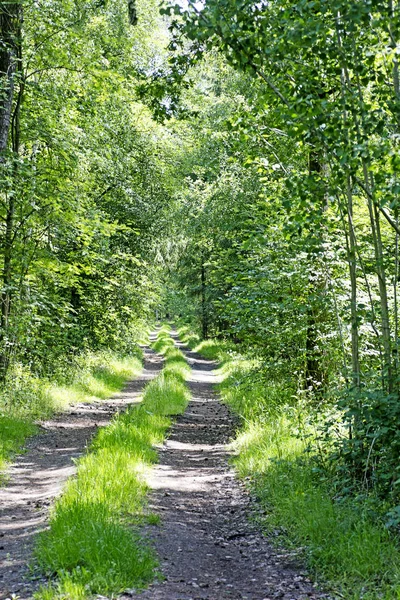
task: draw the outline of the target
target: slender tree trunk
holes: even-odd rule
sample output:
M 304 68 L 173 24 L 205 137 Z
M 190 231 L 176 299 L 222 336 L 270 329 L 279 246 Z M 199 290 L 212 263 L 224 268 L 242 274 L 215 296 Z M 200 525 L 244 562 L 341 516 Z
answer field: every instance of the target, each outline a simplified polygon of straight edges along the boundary
M 397 46 L 397 33 L 393 25 L 393 21 L 395 16 L 395 5 L 393 0 L 389 0 L 389 24 L 390 46 L 394 50 Z M 399 64 L 397 59 L 397 55 L 395 53 L 393 60 L 393 87 L 396 99 L 400 102 L 400 85 L 399 68 Z
M 0 7 L 0 38 L 1 42 L 0 47 L 0 162 L 4 162 L 5 158 L 4 155 L 8 147 L 13 105 L 16 75 L 18 68 L 22 12 L 22 8 L 19 2 L 15 2 L 5 3 L 3 0 Z
M 376 199 L 373 179 L 370 173 L 369 168 L 371 161 L 369 156 L 362 158 L 364 184 L 367 195 L 368 208 L 370 217 L 371 229 L 375 253 L 376 271 L 378 278 L 380 297 L 381 323 L 382 331 L 382 341 L 384 353 L 384 378 L 386 382 L 386 388 L 389 393 L 393 392 L 394 383 L 392 357 L 392 347 L 388 297 L 387 282 L 382 239 L 381 233 L 379 203 Z M 355 121 L 359 143 L 368 138 L 368 130 L 366 124 L 366 112 L 364 98 L 358 73 L 356 72 L 357 89 L 360 115 L 360 124 L 356 116 Z M 354 52 L 356 61 L 357 55 L 357 48 L 353 40 Z M 363 127 L 363 135 L 361 135 L 360 127 Z
M 10 145 L 14 156 L 19 155 L 20 143 L 20 112 L 23 93 L 24 89 L 22 79 L 19 82 L 19 92 L 14 106 L 16 84 L 17 76 L 21 74 L 22 47 L 21 42 L 22 8 L 19 2 L 5 4 L 0 9 L 0 32 L 1 38 L 4 43 L 0 51 L 0 165 L 5 162 L 5 154 Z M 15 190 L 13 185 L 10 190 L 4 190 L 5 194 L 6 213 L 5 218 L 5 231 L 3 243 L 4 253 L 3 261 L 0 324 L 0 381 L 5 381 L 9 364 L 11 348 L 11 341 L 9 337 L 9 323 L 11 308 L 13 269 L 12 270 L 15 211 Z M 16 162 L 11 167 L 14 182 L 16 177 Z
M 320 327 L 323 320 L 323 316 L 321 307 L 325 288 L 325 281 L 322 275 L 314 267 L 317 257 L 312 251 L 309 255 L 309 259 L 311 266 L 309 278 L 309 294 L 312 298 L 307 303 L 306 357 L 305 374 L 306 385 L 307 389 L 311 389 L 315 392 L 322 392 L 326 384 L 326 374 L 323 362 L 323 354 L 321 349 L 321 345 L 318 339 Z M 309 157 L 309 173 L 311 177 L 315 176 L 319 177 L 322 173 L 322 166 L 320 152 L 311 149 Z M 321 215 L 325 209 L 325 197 L 323 193 L 319 199 L 320 203 L 319 208 Z
M 11 305 L 12 266 L 12 244 L 15 210 L 15 203 L 12 194 L 9 199 L 6 220 L 6 227 L 4 245 L 4 261 L 2 277 L 3 288 L 1 298 L 0 338 L 0 381 L 4 381 L 8 370 L 10 351 L 10 340 L 8 339 L 9 325 L 9 320 Z
M 354 388 L 359 388 L 360 384 L 359 342 L 358 314 L 357 307 L 357 280 L 356 257 L 356 242 L 353 217 L 353 198 L 351 186 L 351 180 L 350 175 L 347 175 L 346 190 L 347 188 L 347 211 L 349 234 L 349 240 L 348 259 L 351 287 L 351 342 L 352 364 L 352 379 Z
M 395 255 L 395 271 L 393 287 L 394 289 L 394 310 L 395 332 L 394 348 L 395 358 L 394 362 L 396 375 L 399 375 L 399 333 L 398 310 L 398 293 L 397 289 L 399 278 L 399 234 L 396 230 Z M 395 53 L 393 60 L 393 86 L 397 107 L 396 112 L 398 116 L 400 105 L 400 87 L 399 64 Z M 395 15 L 395 3 L 393 0 L 389 0 L 389 11 L 390 19 L 389 24 L 390 44 L 392 49 L 396 49 L 398 36 L 396 28 L 393 26 L 393 22 Z M 399 219 L 398 210 L 396 207 L 396 224 L 399 225 Z M 397 383 L 397 388 L 399 387 L 399 383 Z
M 208 318 L 207 311 L 206 288 L 206 274 L 204 261 L 204 257 L 202 257 L 201 270 L 201 308 L 202 330 L 202 335 L 203 339 L 208 339 Z
M 369 206 L 371 225 L 373 221 L 373 232 L 377 270 L 380 294 L 382 332 L 382 336 L 385 364 L 385 378 L 387 382 L 387 388 L 390 394 L 393 390 L 392 349 L 388 299 L 386 273 L 384 263 L 383 248 L 380 225 L 380 217 L 379 212 L 376 206 L 372 204 L 372 200 L 369 200 Z
M 396 231 L 395 250 L 395 271 L 393 281 L 394 305 L 394 332 L 395 336 L 394 343 L 394 357 L 395 371 L 397 375 L 399 372 L 399 325 L 398 302 L 398 292 L 399 270 L 399 235 Z M 396 209 L 396 222 L 398 225 L 399 221 L 398 209 Z M 397 390 L 399 390 L 399 383 L 397 379 Z
M 346 175 L 346 190 L 347 208 L 346 206 L 348 229 L 348 237 L 346 234 L 347 254 L 351 287 L 351 335 L 352 379 L 353 386 L 357 389 L 360 387 L 360 374 L 359 341 L 358 311 L 357 302 L 357 246 L 353 215 L 353 203 L 352 180 L 349 169 Z M 343 66 L 341 73 L 341 96 L 343 107 L 342 113 L 345 131 L 348 131 L 349 124 L 346 103 L 346 70 Z M 339 46 L 341 49 L 341 43 L 340 34 L 338 30 L 338 36 Z M 348 134 L 346 136 L 346 143 L 350 146 Z M 372 311 L 374 306 L 371 306 Z
M 132 26 L 133 26 L 137 25 L 138 21 L 138 17 L 136 5 L 136 0 L 128 0 L 128 9 L 129 19 Z
M 383 352 L 384 356 L 384 366 L 383 379 L 385 383 L 385 387 L 390 394 L 393 390 L 393 378 L 391 336 L 386 274 L 380 225 L 379 205 L 375 197 L 374 187 L 369 173 L 370 157 L 362 157 L 362 165 L 364 184 L 364 189 L 366 193 L 375 257 L 375 268 L 378 280 L 379 288 Z M 340 26 L 341 17 L 338 12 L 336 20 L 336 27 L 339 51 L 341 56 L 343 75 L 343 85 L 349 93 L 348 99 L 353 97 L 357 105 L 352 109 L 355 129 L 357 137 L 357 143 L 363 145 L 368 138 L 368 129 L 366 125 L 366 109 L 359 77 L 357 70 L 355 68 L 355 86 L 351 80 L 348 69 L 348 61 L 345 54 Z M 357 63 L 357 46 L 354 39 L 350 39 L 354 62 Z

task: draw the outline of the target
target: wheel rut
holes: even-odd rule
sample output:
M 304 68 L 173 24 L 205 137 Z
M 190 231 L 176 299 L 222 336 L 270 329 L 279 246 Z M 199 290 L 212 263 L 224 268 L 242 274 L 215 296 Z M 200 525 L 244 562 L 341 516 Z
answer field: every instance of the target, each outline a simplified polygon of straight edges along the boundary
M 28 600 L 43 581 L 39 578 L 32 580 L 28 567 L 31 560 L 36 535 L 47 526 L 50 506 L 59 495 L 66 480 L 76 472 L 75 461 L 83 454 L 99 427 L 108 425 L 114 414 L 139 401 L 143 388 L 162 368 L 162 359 L 149 349 L 144 351 L 144 369 L 139 377 L 129 382 L 121 393 L 107 401 L 71 406 L 69 411 L 56 416 L 51 420 L 41 424 L 42 432 L 29 440 L 26 446 L 26 453 L 18 457 L 7 473 L 9 480 L 8 484 L 0 489 L 0 599 L 10 598 L 14 595 L 20 600 Z
M 189 382 L 192 398 L 185 414 L 179 417 L 159 455 L 159 463 L 148 478 L 152 491 L 149 506 L 161 516 L 161 525 L 152 527 L 150 536 L 160 557 L 163 580 L 155 583 L 147 590 L 141 593 L 124 594 L 121 598 L 136 597 L 142 600 L 269 600 L 280 598 L 284 600 L 298 600 L 326 598 L 324 594 L 316 590 L 298 568 L 291 563 L 289 556 L 278 552 L 249 520 L 252 510 L 252 501 L 245 489 L 237 480 L 229 462 L 228 442 L 232 439 L 236 426 L 235 419 L 213 390 L 217 378 L 213 371 L 215 364 L 188 350 L 177 342 L 193 369 Z

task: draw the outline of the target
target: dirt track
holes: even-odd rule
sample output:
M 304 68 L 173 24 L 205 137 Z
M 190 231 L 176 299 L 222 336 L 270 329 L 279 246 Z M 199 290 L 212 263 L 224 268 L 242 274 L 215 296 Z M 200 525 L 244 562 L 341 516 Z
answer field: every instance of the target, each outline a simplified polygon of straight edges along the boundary
M 289 563 L 287 556 L 278 553 L 247 519 L 252 511 L 251 500 L 244 489 L 237 481 L 228 463 L 229 456 L 226 445 L 234 433 L 235 423 L 227 408 L 220 403 L 212 387 L 217 379 L 212 371 L 216 365 L 181 347 L 193 369 L 190 381 L 192 400 L 185 414 L 179 418 L 160 454 L 160 463 L 153 472 L 149 482 L 152 488 L 151 508 L 161 516 L 162 523 L 150 533 L 160 557 L 164 581 L 155 584 L 138 596 L 142 600 L 263 600 L 280 598 L 284 600 L 316 599 L 327 596 L 317 592 L 295 566 Z M 138 597 L 133 593 L 122 598 Z
M 161 524 L 150 528 L 149 532 L 159 555 L 164 580 L 156 582 L 146 591 L 125 593 L 120 600 L 136 597 L 141 600 L 298 600 L 327 598 L 315 590 L 296 565 L 290 564 L 288 555 L 278 553 L 251 523 L 252 502 L 242 485 L 237 481 L 229 464 L 227 445 L 234 433 L 236 423 L 226 407 L 220 403 L 213 386 L 217 379 L 213 371 L 216 365 L 187 350 L 180 345 L 193 369 L 189 383 L 192 394 L 192 400 L 185 414 L 178 419 L 160 453 L 160 461 L 148 480 L 153 490 L 150 499 L 151 508 L 161 516 Z M 31 440 L 26 453 L 18 458 L 10 473 L 10 484 L 0 490 L 0 599 L 18 596 L 19 600 L 28 600 L 41 583 L 40 579 L 29 580 L 26 564 L 31 559 L 34 535 L 46 526 L 49 507 L 67 479 L 75 472 L 73 460 L 81 455 L 99 426 L 107 425 L 114 413 L 137 401 L 144 386 L 161 368 L 162 360 L 149 350 L 145 354 L 145 368 L 142 376 L 129 384 L 121 395 L 105 403 L 75 406 L 71 411 L 43 425 L 43 433 Z

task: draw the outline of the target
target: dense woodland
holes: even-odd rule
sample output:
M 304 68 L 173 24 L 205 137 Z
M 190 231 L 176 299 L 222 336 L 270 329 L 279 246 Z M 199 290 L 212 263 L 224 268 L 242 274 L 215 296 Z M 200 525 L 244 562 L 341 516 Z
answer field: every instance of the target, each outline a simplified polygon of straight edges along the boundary
M 0 367 L 3 411 L 12 413 L 25 397 L 13 395 L 13 387 L 36 378 L 68 378 L 69 363 L 85 353 L 106 350 L 129 354 L 144 327 L 160 316 L 179 319 L 202 336 L 224 342 L 227 352 L 255 359 L 251 380 L 275 393 L 264 398 L 263 416 L 278 411 L 300 415 L 310 437 L 315 473 L 330 480 L 337 500 L 349 495 L 370 502 L 375 515 L 395 531 L 400 522 L 399 196 L 400 192 L 400 8 L 396 0 L 211 0 L 174 4 L 153 0 L 24 0 L 0 3 L 0 197 L 1 273 Z

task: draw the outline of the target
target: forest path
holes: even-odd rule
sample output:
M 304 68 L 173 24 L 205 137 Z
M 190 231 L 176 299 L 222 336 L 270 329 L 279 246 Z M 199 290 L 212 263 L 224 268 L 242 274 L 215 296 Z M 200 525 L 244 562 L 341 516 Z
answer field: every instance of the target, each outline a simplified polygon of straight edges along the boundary
M 144 387 L 162 368 L 162 359 L 149 349 L 144 350 L 144 369 L 139 377 L 129 382 L 121 393 L 106 401 L 101 401 L 91 404 L 80 404 L 72 406 L 69 411 L 55 416 L 52 420 L 42 423 L 42 433 L 30 439 L 26 446 L 28 452 L 18 457 L 8 472 L 9 482 L 5 487 L 0 488 L 0 599 L 9 598 L 14 593 L 21 600 L 30 598 L 41 582 L 29 580 L 28 564 L 31 559 L 36 534 L 47 526 L 49 508 L 60 493 L 67 479 L 76 472 L 74 461 L 82 455 L 99 427 L 106 426 L 114 414 L 125 409 L 130 405 L 139 402 Z
M 226 445 L 232 437 L 235 429 L 235 422 L 228 409 L 219 402 L 218 395 L 212 390 L 217 378 L 213 371 L 215 364 L 188 350 L 173 336 L 193 369 L 189 384 L 193 397 L 185 414 L 179 417 L 160 453 L 160 462 L 151 473 L 149 483 L 153 490 L 150 500 L 151 509 L 161 516 L 161 525 L 151 529 L 150 534 L 160 558 L 164 581 L 156 583 L 142 593 L 123 594 L 122 599 L 135 597 L 144 600 L 266 600 L 279 598 L 285 600 L 313 599 L 327 597 L 314 589 L 310 583 L 290 561 L 290 556 L 278 553 L 248 520 L 251 510 L 251 500 L 241 484 L 235 478 L 234 470 L 228 464 L 229 454 Z

